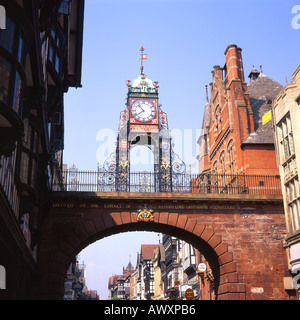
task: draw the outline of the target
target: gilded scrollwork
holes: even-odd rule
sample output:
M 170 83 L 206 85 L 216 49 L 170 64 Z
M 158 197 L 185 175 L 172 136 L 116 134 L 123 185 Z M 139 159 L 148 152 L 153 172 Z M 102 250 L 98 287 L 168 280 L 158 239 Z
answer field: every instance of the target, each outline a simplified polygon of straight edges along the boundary
M 148 209 L 146 206 L 142 209 L 140 209 L 136 212 L 138 212 L 137 220 L 140 221 L 148 222 L 149 221 L 154 221 L 154 216 L 153 211 L 152 209 Z

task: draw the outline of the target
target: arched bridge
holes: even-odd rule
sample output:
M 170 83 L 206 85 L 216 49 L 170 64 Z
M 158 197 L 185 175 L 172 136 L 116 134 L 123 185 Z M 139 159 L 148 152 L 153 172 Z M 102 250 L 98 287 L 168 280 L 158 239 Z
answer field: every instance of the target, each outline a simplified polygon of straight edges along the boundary
M 105 192 L 53 191 L 50 210 L 43 222 L 39 266 L 41 273 L 41 279 L 38 290 L 40 297 L 47 299 L 60 299 L 63 295 L 65 274 L 72 260 L 84 248 L 95 241 L 114 234 L 130 231 L 155 231 L 175 236 L 189 242 L 204 255 L 212 270 L 215 283 L 216 299 L 289 299 L 283 287 L 283 279 L 287 266 L 286 257 L 282 244 L 286 229 L 281 192 L 270 192 L 263 188 L 266 184 L 261 182 L 255 192 L 241 193 L 216 193 L 184 192 Z M 270 184 L 273 191 L 275 184 Z

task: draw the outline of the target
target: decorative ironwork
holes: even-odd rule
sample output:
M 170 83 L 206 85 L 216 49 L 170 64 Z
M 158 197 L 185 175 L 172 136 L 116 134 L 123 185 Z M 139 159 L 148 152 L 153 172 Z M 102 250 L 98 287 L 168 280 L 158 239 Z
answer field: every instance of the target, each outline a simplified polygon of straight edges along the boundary
M 186 166 L 184 162 L 180 159 L 178 155 L 173 152 L 173 149 L 172 152 L 172 170 L 175 175 L 179 173 L 180 174 L 184 174 L 186 171 Z
M 97 191 L 111 192 L 115 191 L 116 173 L 116 152 L 114 152 L 110 154 L 110 155 L 105 161 L 102 167 L 98 166 L 97 173 Z
M 73 164 L 74 165 L 70 168 L 69 172 L 70 182 L 70 191 L 77 191 L 77 186 L 78 182 L 77 177 L 77 169 L 75 165 Z
M 139 180 L 140 180 L 139 183 L 140 187 L 139 188 L 139 192 L 149 192 L 149 191 L 151 187 L 151 176 L 148 175 L 146 171 L 145 170 L 142 174 L 142 175 Z
M 106 165 L 93 171 L 88 171 L 78 170 L 74 165 L 70 168 L 62 173 L 63 181 L 58 180 L 53 182 L 52 190 L 78 191 L 95 192 L 113 192 L 122 190 L 121 187 L 128 192 L 168 192 L 191 193 L 214 194 L 260 194 L 281 195 L 281 189 L 280 176 L 262 175 L 230 174 L 213 174 L 207 173 L 197 174 L 193 174 L 189 172 L 179 173 L 175 173 L 172 171 L 169 177 L 167 172 L 162 172 L 161 168 L 156 165 L 154 167 L 154 172 L 129 172 L 127 176 L 125 175 L 123 181 L 114 165 L 106 163 Z

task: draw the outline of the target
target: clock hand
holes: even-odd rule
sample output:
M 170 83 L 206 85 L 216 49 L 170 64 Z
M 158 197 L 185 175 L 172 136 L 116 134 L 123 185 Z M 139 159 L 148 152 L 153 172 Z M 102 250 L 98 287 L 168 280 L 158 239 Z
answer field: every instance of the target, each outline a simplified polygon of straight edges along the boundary
M 139 115 L 141 113 L 145 112 L 143 108 L 142 110 L 141 106 L 140 108 L 142 111 L 136 114 Z

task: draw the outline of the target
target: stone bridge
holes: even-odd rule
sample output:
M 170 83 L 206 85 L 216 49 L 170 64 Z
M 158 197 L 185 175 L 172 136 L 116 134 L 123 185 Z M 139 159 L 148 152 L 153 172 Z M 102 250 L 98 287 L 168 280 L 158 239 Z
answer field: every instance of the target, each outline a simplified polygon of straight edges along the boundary
M 212 270 L 214 278 L 216 298 L 225 300 L 234 299 L 240 300 L 263 299 L 289 299 L 283 287 L 283 278 L 287 269 L 287 261 L 282 242 L 285 236 L 285 223 L 282 195 L 249 195 L 174 193 L 131 193 L 109 192 L 52 192 L 51 209 L 43 221 L 39 260 L 41 279 L 38 287 L 39 297 L 43 299 L 62 299 L 64 291 L 64 281 L 67 269 L 76 255 L 88 245 L 107 236 L 130 231 L 151 231 L 168 234 L 179 238 L 191 244 L 204 255 Z

